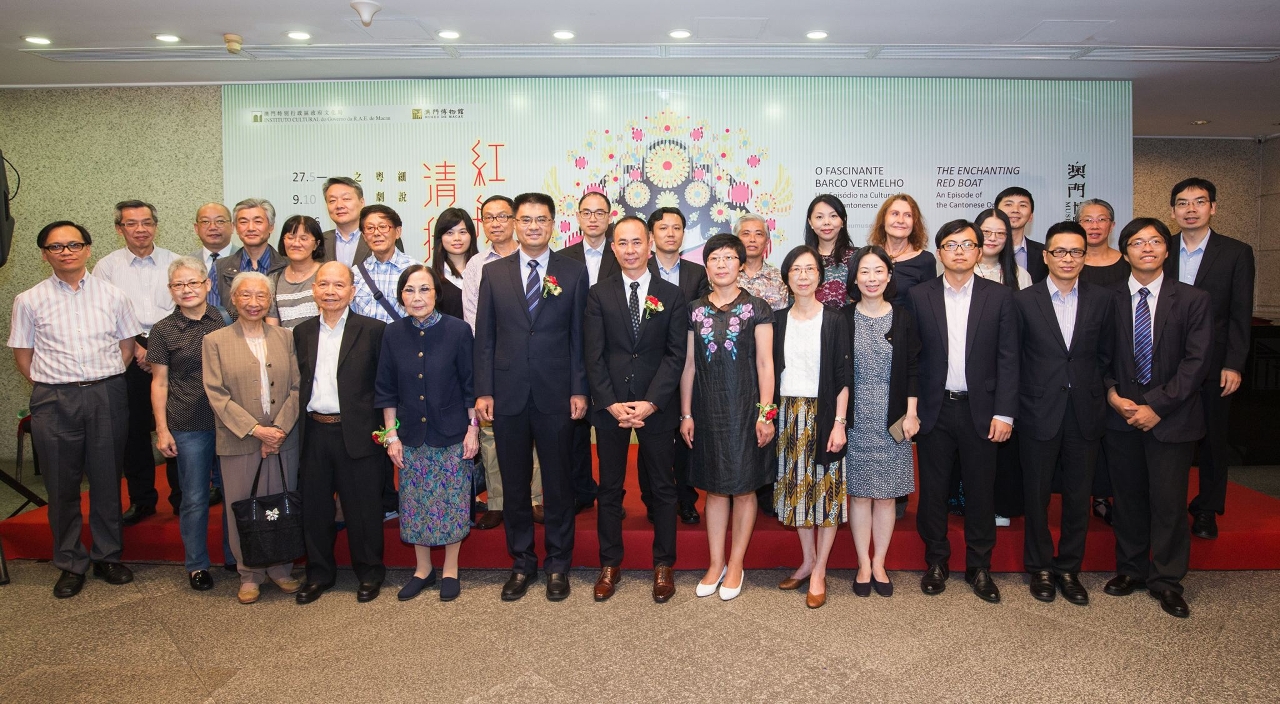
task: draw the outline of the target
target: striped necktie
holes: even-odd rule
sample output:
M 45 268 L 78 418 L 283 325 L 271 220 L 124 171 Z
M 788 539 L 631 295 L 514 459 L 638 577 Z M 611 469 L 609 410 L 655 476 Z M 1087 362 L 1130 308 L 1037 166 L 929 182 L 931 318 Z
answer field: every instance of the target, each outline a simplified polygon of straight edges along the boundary
M 528 266 L 530 271 L 526 283 L 526 300 L 528 310 L 531 317 L 540 301 L 541 278 L 538 273 L 539 262 L 535 260 L 530 260 Z
M 217 278 L 215 274 L 217 261 L 221 253 L 214 252 L 210 254 L 210 265 L 207 277 L 210 283 L 210 288 L 207 297 L 207 303 L 215 306 L 219 306 L 221 302 L 217 283 Z
M 1139 298 L 1136 308 L 1134 319 L 1134 353 L 1137 381 L 1144 385 L 1150 383 L 1152 375 L 1152 361 L 1153 345 L 1151 312 L 1147 299 L 1150 294 L 1150 290 L 1144 287 L 1138 291 Z

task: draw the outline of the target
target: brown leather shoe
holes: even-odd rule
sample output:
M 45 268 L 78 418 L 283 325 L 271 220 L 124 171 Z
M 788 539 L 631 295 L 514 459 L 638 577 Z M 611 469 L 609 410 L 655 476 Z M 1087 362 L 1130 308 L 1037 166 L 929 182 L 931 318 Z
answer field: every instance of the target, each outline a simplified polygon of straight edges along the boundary
M 536 504 L 532 506 L 532 519 L 534 523 L 541 524 L 545 524 L 545 512 L 543 504 Z
M 503 514 L 501 510 L 490 510 L 485 512 L 477 519 L 475 528 L 481 530 L 487 530 L 495 528 L 502 524 L 503 520 Z
M 781 581 L 777 587 L 781 590 L 797 590 L 803 587 L 806 587 L 810 581 L 810 576 L 805 577 L 800 579 L 788 578 Z
M 601 569 L 600 574 L 594 586 L 594 600 L 598 602 L 607 600 L 614 595 L 617 583 L 620 581 L 621 573 L 620 567 L 606 566 Z
M 826 602 L 826 593 L 820 594 L 815 594 L 809 591 L 806 595 L 806 606 L 811 609 L 816 609 L 822 607 Z
M 675 587 L 672 566 L 661 565 L 654 568 L 654 575 L 653 598 L 656 603 L 665 603 L 671 599 L 675 592 Z

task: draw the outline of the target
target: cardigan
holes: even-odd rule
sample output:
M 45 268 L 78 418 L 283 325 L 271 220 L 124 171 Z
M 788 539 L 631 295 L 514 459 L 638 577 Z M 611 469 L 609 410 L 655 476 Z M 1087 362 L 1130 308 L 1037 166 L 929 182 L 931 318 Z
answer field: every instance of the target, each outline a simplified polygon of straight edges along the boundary
M 845 458 L 844 450 L 834 453 L 827 452 L 826 443 L 834 425 L 836 398 L 842 389 L 849 387 L 852 381 L 851 336 L 846 318 L 840 311 L 823 305 L 821 329 L 821 347 L 819 367 L 819 384 L 817 400 L 817 449 L 814 461 L 819 464 L 829 464 Z M 791 306 L 775 313 L 773 347 L 775 382 L 774 402 L 780 404 L 782 399 L 779 393 L 781 376 L 785 367 L 785 340 Z
M 913 318 L 908 307 L 894 303 L 892 307 L 893 322 L 887 338 L 892 347 L 892 352 L 886 430 L 906 414 L 908 397 L 918 397 L 918 360 L 920 345 Z M 846 317 L 850 349 L 854 344 L 855 323 L 853 318 L 857 303 L 845 306 L 842 311 Z M 854 385 L 852 364 L 850 364 L 850 388 Z M 856 398 L 850 398 L 850 405 L 856 402 Z
M 375 384 L 374 405 L 378 408 L 395 408 L 400 427 L 397 433 L 404 447 L 449 447 L 462 441 L 469 425 L 468 409 L 474 407 L 472 337 L 470 326 L 456 318 L 442 314 L 439 322 L 425 329 L 416 327 L 412 318 L 407 317 L 388 325 L 383 335 Z

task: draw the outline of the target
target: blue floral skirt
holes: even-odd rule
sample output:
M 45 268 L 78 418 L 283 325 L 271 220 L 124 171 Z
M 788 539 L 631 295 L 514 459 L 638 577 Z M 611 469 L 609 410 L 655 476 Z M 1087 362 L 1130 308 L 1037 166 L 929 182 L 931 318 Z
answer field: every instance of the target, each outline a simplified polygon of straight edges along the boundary
M 399 518 L 401 539 L 405 542 L 418 545 L 437 546 L 455 543 L 466 537 L 470 530 L 470 508 L 473 466 L 472 460 L 463 459 L 463 444 L 439 448 L 425 445 L 414 448 L 404 447 L 404 466 L 399 473 Z

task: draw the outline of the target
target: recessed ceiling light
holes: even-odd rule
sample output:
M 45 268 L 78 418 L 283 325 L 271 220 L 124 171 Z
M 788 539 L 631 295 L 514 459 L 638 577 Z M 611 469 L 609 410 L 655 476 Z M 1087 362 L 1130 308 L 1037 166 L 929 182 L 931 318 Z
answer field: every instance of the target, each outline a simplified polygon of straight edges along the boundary
M 691 32 L 687 30 L 681 29 L 670 31 L 669 35 L 671 38 L 678 39 L 686 39 L 691 36 Z
M 560 30 L 553 33 L 553 37 L 557 39 L 564 40 L 572 39 L 576 36 L 572 31 L 564 30 Z
M 827 32 L 819 30 L 815 30 L 807 33 L 806 37 L 813 40 L 818 40 L 827 38 L 828 34 Z
M 1208 120 L 1201 119 L 1197 120 L 1192 120 L 1189 124 L 1196 126 L 1201 126 L 1209 124 L 1211 122 Z
M 443 39 L 453 40 L 460 38 L 460 33 L 456 31 L 452 30 L 441 30 L 437 32 L 437 36 Z
M 48 39 L 43 37 L 35 36 L 24 36 L 23 39 L 28 42 L 33 44 L 42 45 L 47 45 L 52 42 Z
M 176 35 L 172 34 L 157 34 L 153 37 L 159 41 L 171 43 L 178 42 L 180 41 L 180 37 Z
M 291 31 L 286 34 L 288 38 L 296 40 L 307 40 L 311 38 L 311 36 L 309 33 L 301 31 Z

